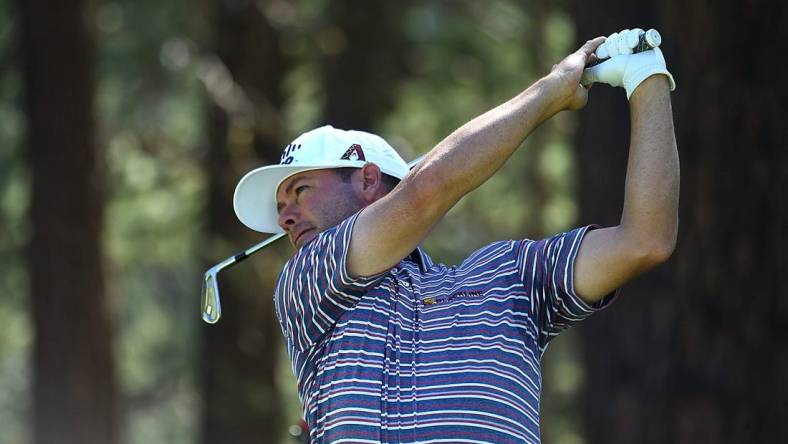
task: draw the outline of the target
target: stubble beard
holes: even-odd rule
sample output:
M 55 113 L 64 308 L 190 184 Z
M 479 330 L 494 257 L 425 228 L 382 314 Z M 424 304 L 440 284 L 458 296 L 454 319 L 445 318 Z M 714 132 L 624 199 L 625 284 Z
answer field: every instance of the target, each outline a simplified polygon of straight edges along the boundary
M 354 214 L 362 209 L 365 205 L 362 199 L 353 192 L 352 188 L 348 187 L 348 193 L 343 193 L 339 198 L 327 203 L 322 209 L 321 220 L 321 226 L 317 227 L 319 232 L 324 231 L 337 225 Z

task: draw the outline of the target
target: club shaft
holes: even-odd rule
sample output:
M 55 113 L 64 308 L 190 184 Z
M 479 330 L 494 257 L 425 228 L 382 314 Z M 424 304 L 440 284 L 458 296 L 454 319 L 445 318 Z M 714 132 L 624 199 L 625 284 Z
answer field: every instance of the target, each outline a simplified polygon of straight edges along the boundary
M 217 271 L 230 267 L 244 260 L 250 256 L 287 235 L 284 233 L 279 233 L 271 236 L 259 243 L 235 255 L 228 258 L 216 265 Z

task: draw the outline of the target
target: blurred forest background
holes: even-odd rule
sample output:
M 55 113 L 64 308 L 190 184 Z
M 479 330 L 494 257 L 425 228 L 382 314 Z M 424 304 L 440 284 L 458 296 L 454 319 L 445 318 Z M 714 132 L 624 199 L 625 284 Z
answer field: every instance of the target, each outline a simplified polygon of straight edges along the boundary
M 272 307 L 272 286 L 291 248 L 283 242 L 221 275 L 224 317 L 215 327 L 202 323 L 199 314 L 201 275 L 207 267 L 262 239 L 235 220 L 230 199 L 236 182 L 248 169 L 277 160 L 282 147 L 301 132 L 324 123 L 381 133 L 409 160 L 425 152 L 463 122 L 518 93 L 586 39 L 635 25 L 660 29 L 668 66 L 679 83 L 673 101 L 682 170 L 681 223 L 677 250 L 670 262 L 622 289 L 617 304 L 553 342 L 544 359 L 543 438 L 546 444 L 779 442 L 788 432 L 788 204 L 788 100 L 785 65 L 777 60 L 788 46 L 786 2 L 671 0 L 660 2 L 505 1 L 261 0 L 0 0 L 0 444 L 289 443 L 300 414 L 293 377 Z M 436 259 L 453 263 L 484 243 L 505 238 L 546 236 L 584 223 L 615 224 L 619 218 L 627 153 L 628 109 L 624 91 L 597 85 L 585 110 L 560 115 L 538 130 L 500 173 L 458 205 L 425 244 Z

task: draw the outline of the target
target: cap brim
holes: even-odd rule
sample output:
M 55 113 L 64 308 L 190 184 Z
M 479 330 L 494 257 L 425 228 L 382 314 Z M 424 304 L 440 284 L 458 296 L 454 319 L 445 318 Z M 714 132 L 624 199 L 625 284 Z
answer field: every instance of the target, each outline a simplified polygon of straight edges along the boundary
M 344 167 L 356 167 L 361 168 L 367 162 L 361 161 L 349 161 L 345 160 L 337 165 L 270 165 L 258 168 L 247 173 L 238 183 L 234 193 L 233 204 L 234 210 L 239 220 L 248 227 L 256 231 L 267 233 L 280 233 L 285 232 L 278 226 L 278 215 L 276 199 L 276 194 L 279 184 L 292 175 L 303 171 Z

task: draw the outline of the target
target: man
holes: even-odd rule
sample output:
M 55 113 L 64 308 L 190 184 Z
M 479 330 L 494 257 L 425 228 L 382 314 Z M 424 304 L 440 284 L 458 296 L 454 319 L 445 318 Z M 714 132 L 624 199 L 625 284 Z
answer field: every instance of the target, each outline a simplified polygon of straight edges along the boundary
M 549 340 L 562 330 L 608 304 L 616 288 L 667 259 L 674 248 L 677 229 L 678 161 L 668 92 L 675 86 L 658 49 L 631 55 L 631 30 L 609 36 L 605 46 L 614 57 L 586 71 L 588 79 L 626 87 L 632 115 L 631 146 L 621 224 L 608 228 L 583 227 L 539 241 L 498 241 L 471 254 L 460 266 L 435 265 L 418 246 L 432 228 L 460 198 L 487 180 L 538 125 L 562 110 L 578 110 L 586 104 L 588 91 L 580 79 L 605 37 L 593 38 L 518 96 L 467 123 L 436 146 L 410 173 L 405 163 L 383 139 L 367 133 L 323 127 L 303 134 L 286 148 L 280 164 L 257 169 L 240 180 L 234 202 L 237 215 L 248 227 L 265 232 L 286 231 L 297 251 L 284 267 L 275 292 L 276 311 L 288 346 L 312 442 L 494 442 L 539 442 L 540 358 Z

